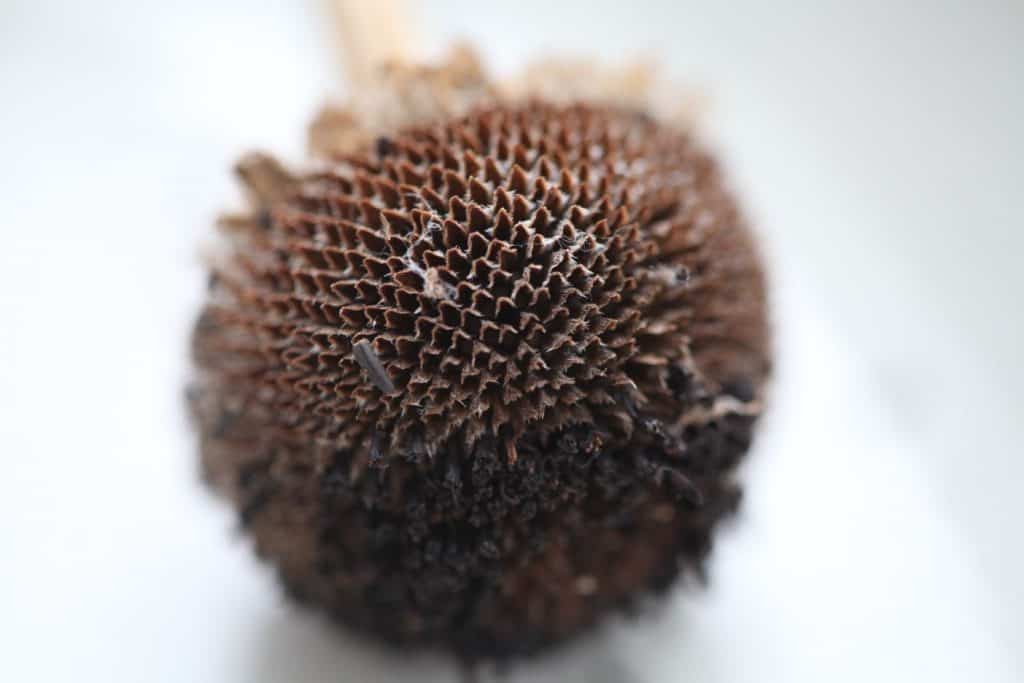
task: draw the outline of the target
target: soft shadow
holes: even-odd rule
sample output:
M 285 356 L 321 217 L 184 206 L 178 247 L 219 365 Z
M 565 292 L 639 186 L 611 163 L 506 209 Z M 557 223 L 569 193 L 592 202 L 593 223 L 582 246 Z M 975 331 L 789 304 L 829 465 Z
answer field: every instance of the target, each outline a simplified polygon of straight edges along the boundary
M 412 655 L 378 647 L 354 636 L 311 610 L 289 606 L 275 611 L 268 620 L 256 627 L 251 642 L 251 670 L 244 680 L 256 683 L 288 683 L 296 680 L 305 683 L 414 683 L 461 683 L 465 679 L 459 667 L 440 656 Z M 623 650 L 607 632 L 599 632 L 568 648 L 526 663 L 518 663 L 502 673 L 483 667 L 475 680 L 482 683 L 645 683 L 672 679 L 650 677 L 634 673 L 636 669 L 623 660 Z
M 683 581 L 672 593 L 660 599 L 658 604 L 649 606 L 649 611 L 634 618 L 619 618 L 609 627 L 609 650 L 614 651 L 618 670 L 608 678 L 601 679 L 596 676 L 592 680 L 619 680 L 640 683 L 674 683 L 678 681 L 690 681 L 702 683 L 730 683 L 733 679 L 720 667 L 722 655 L 728 651 L 732 635 L 716 632 L 716 628 L 707 623 L 709 615 L 705 609 L 694 606 L 709 599 L 709 594 L 715 590 L 714 586 L 702 587 L 691 585 L 693 581 Z
M 500 679 L 504 683 L 646 683 L 646 679 L 639 678 L 631 672 L 622 658 L 622 653 L 609 638 L 607 631 L 601 631 L 553 655 L 548 655 L 530 663 L 521 665 L 509 673 L 507 679 Z
M 255 683 L 346 683 L 350 681 L 361 683 L 397 683 L 417 681 L 425 683 L 451 683 L 459 680 L 457 669 L 439 658 L 422 655 L 409 655 L 377 647 L 354 636 L 313 611 L 289 605 L 283 609 L 275 610 L 272 617 L 257 627 L 252 640 L 252 671 L 245 680 Z

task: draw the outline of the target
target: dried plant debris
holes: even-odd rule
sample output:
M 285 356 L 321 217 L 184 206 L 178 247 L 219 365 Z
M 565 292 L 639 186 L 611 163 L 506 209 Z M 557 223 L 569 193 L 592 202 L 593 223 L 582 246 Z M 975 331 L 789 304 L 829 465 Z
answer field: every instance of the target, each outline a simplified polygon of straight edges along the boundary
M 495 105 L 379 138 L 305 176 L 280 175 L 272 190 L 254 191 L 253 214 L 230 224 L 230 255 L 218 266 L 193 341 L 197 373 L 191 397 L 207 479 L 234 501 L 260 555 L 275 565 L 292 596 L 324 607 L 341 622 L 390 642 L 447 649 L 466 659 L 524 656 L 568 639 L 689 571 L 699 576 L 715 524 L 734 510 L 740 495 L 731 473 L 748 448 L 769 367 L 764 287 L 757 252 L 713 161 L 686 136 L 633 110 L 537 102 Z
M 310 128 L 307 145 L 313 155 L 328 158 L 355 152 L 383 133 L 426 121 L 463 115 L 473 108 L 496 99 L 497 91 L 485 71 L 477 53 L 467 44 L 455 44 L 440 63 L 418 63 L 397 59 L 362 65 L 359 69 L 361 77 L 354 79 L 359 96 L 340 106 L 332 105 L 322 109 Z

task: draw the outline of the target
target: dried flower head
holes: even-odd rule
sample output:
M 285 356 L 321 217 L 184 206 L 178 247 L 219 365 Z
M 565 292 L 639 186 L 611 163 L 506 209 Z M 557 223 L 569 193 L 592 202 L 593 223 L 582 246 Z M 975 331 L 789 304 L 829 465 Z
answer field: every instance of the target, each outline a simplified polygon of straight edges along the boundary
M 687 137 L 637 112 L 603 106 L 532 103 L 484 106 L 433 124 L 408 127 L 305 175 L 293 176 L 267 158 L 252 157 L 240 169 L 252 196 L 253 212 L 222 222 L 231 242 L 193 336 L 197 375 L 192 400 L 207 478 L 235 501 L 261 555 L 275 564 L 292 595 L 323 606 L 341 621 L 392 642 L 446 648 L 464 657 L 507 657 L 535 652 L 579 633 L 609 612 L 669 586 L 682 571 L 700 571 L 716 523 L 734 509 L 739 493 L 730 473 L 747 449 L 769 367 L 763 282 L 756 251 L 712 160 Z

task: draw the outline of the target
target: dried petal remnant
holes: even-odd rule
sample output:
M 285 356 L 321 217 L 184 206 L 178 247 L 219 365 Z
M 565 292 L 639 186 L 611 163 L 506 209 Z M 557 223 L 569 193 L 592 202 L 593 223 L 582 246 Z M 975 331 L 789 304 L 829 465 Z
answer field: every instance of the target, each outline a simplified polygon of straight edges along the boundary
M 213 291 L 193 337 L 198 374 L 192 407 L 200 427 L 203 462 L 210 481 L 236 501 L 262 555 L 275 563 L 292 594 L 324 606 L 341 621 L 394 642 L 450 648 L 465 657 L 527 654 L 574 635 L 647 591 L 664 589 L 685 569 L 697 570 L 710 547 L 712 528 L 739 500 L 730 473 L 748 446 L 769 364 L 762 277 L 754 247 L 712 161 L 686 137 L 632 111 L 538 103 L 489 108 L 431 126 L 405 129 L 324 170 L 280 184 L 269 207 L 257 205 L 252 219 L 232 222 L 232 255 L 216 274 Z

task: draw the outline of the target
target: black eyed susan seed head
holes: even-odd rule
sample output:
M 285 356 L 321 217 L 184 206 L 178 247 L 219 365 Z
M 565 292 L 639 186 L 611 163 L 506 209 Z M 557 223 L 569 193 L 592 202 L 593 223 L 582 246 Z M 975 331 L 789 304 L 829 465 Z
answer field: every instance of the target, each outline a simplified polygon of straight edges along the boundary
M 252 197 L 253 213 L 222 222 L 230 240 L 193 338 L 196 378 L 192 400 L 207 478 L 235 501 L 261 555 L 276 566 L 292 595 L 322 606 L 344 623 L 394 643 L 446 648 L 465 658 L 526 655 L 571 637 L 645 594 L 667 588 L 682 571 L 700 571 L 715 526 L 739 501 L 731 471 L 747 450 L 769 368 L 764 286 L 756 250 L 713 161 L 688 137 L 636 112 L 596 106 L 534 103 L 486 107 L 431 125 L 402 129 L 306 175 L 293 176 L 268 159 L 253 157 L 240 169 Z

